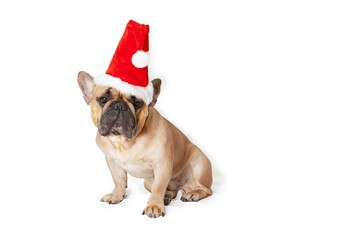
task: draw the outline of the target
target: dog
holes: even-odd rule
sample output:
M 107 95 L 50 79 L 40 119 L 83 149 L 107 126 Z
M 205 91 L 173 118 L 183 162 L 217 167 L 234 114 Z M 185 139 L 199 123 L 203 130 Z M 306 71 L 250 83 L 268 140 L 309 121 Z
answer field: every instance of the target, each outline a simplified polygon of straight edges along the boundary
M 155 79 L 151 81 L 153 88 L 153 99 L 148 105 L 143 101 L 133 96 L 124 94 L 113 88 L 96 85 L 92 76 L 82 70 L 78 75 L 77 81 L 86 102 L 91 108 L 92 121 L 98 129 L 96 140 L 98 147 L 103 151 L 115 185 L 112 192 L 103 196 L 100 201 L 112 204 L 120 203 L 124 198 L 127 185 L 127 174 L 144 179 L 144 186 L 151 194 L 143 213 L 152 219 L 161 216 L 165 216 L 165 207 L 177 196 L 178 190 L 182 191 L 181 200 L 185 202 L 198 201 L 212 195 L 212 169 L 210 161 L 200 149 L 190 141 L 183 133 L 167 120 L 154 108 L 160 92 L 161 80 Z

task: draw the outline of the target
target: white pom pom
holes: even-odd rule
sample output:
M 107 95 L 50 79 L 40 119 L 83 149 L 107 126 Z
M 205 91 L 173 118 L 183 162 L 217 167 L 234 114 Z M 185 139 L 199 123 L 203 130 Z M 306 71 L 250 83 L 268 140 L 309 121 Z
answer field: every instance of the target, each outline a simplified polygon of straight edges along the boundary
M 131 60 L 134 66 L 138 68 L 143 68 L 147 66 L 148 66 L 149 58 L 149 52 L 145 52 L 141 50 L 139 50 L 132 56 L 132 60 Z

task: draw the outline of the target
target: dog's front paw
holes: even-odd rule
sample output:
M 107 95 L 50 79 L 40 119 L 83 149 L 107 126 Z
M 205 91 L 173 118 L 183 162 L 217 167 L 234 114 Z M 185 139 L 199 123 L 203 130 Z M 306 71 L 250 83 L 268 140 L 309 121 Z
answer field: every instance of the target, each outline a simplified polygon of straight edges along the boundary
M 165 209 L 164 205 L 158 204 L 149 204 L 144 210 L 142 214 L 144 215 L 145 213 L 148 217 L 152 218 L 156 218 L 161 216 L 164 217 L 165 215 Z
M 105 195 L 101 198 L 100 202 L 101 201 L 102 202 L 106 202 L 110 204 L 115 204 L 119 203 L 124 199 L 125 195 L 123 194 L 110 193 Z

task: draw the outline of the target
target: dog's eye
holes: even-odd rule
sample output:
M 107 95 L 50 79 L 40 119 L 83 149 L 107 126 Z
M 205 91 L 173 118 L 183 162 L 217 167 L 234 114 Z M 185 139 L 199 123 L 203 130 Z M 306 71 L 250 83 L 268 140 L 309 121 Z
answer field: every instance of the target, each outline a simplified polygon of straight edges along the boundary
M 135 107 L 139 107 L 141 104 L 141 102 L 139 101 L 135 101 L 134 104 Z
M 107 102 L 107 98 L 105 97 L 101 97 L 100 100 L 101 103 L 105 104 Z
M 142 107 L 143 103 L 142 101 L 137 99 L 135 96 L 131 96 L 131 99 L 130 100 L 136 110 Z
M 99 104 L 99 105 L 103 107 L 108 101 L 108 98 L 106 97 L 100 97 L 98 98 L 97 99 L 97 100 Z
M 143 104 L 142 101 L 138 100 L 137 100 L 133 102 L 134 108 L 137 110 L 141 108 Z

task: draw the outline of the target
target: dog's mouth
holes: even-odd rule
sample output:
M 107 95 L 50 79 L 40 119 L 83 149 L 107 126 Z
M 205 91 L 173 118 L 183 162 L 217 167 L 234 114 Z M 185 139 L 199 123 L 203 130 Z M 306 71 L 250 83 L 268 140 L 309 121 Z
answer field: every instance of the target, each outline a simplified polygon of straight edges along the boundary
M 122 120 L 121 122 L 121 118 L 118 118 L 112 126 L 110 125 L 112 124 L 105 124 L 100 122 L 100 124 L 98 128 L 98 131 L 100 135 L 105 137 L 111 135 L 119 136 L 121 135 L 128 139 L 133 139 L 136 133 L 136 127 L 135 123 L 131 124 L 124 124 Z
M 123 131 L 122 133 L 120 132 L 116 129 L 112 129 L 110 133 L 111 134 L 106 135 L 108 136 L 115 135 L 113 136 L 118 136 L 122 135 L 123 136 L 127 139 L 133 139 L 136 133 L 136 128 L 132 131 Z
M 101 116 L 100 122 L 98 127 L 98 131 L 101 136 L 108 136 L 112 134 L 116 136 L 123 135 L 125 138 L 130 139 L 134 138 L 137 129 L 136 122 L 135 118 L 127 104 L 122 100 L 117 100 L 112 103 Z
M 121 134 L 120 132 L 115 129 L 113 129 L 112 128 L 111 133 L 117 136 Z

